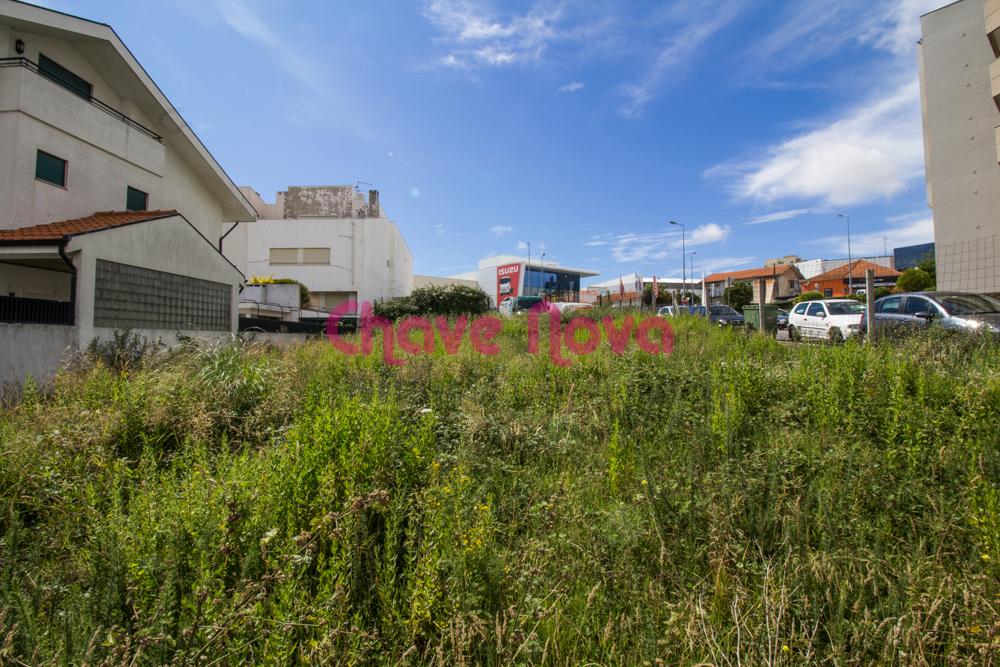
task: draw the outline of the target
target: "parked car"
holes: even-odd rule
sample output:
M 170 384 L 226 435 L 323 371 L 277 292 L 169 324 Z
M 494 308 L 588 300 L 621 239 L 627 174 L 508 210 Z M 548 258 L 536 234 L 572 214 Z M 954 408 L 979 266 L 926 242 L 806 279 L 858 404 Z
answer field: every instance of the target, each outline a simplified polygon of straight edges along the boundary
M 913 292 L 886 296 L 876 300 L 874 310 L 877 327 L 889 335 L 900 334 L 934 324 L 948 329 L 972 331 L 987 331 L 1000 335 L 1000 301 L 989 296 L 972 293 L 952 292 Z
M 727 326 L 734 327 L 746 327 L 746 322 L 744 316 L 728 305 L 712 305 L 708 307 L 708 317 L 710 322 L 721 327 Z M 691 306 L 689 311 L 691 315 L 706 317 L 706 306 Z
M 589 309 L 593 307 L 592 304 L 577 302 L 556 302 L 551 305 L 560 311 L 559 312 L 565 315 L 577 310 Z
M 805 338 L 829 340 L 833 342 L 841 342 L 846 339 L 859 334 L 861 323 L 864 318 L 865 306 L 857 301 L 849 299 L 827 299 L 823 300 L 805 301 L 796 305 L 788 317 L 788 328 L 790 340 L 797 341 Z
M 657 311 L 657 315 L 662 316 L 669 317 L 675 315 L 675 310 L 673 306 L 663 306 Z
M 788 328 L 789 320 L 789 312 L 783 309 L 778 308 L 777 311 L 777 316 L 776 325 L 779 330 L 785 330 Z
M 544 299 L 539 296 L 519 296 L 517 297 L 509 297 L 503 300 L 498 308 L 499 312 L 503 315 L 509 317 L 517 314 L 526 312 L 540 303 L 544 303 Z

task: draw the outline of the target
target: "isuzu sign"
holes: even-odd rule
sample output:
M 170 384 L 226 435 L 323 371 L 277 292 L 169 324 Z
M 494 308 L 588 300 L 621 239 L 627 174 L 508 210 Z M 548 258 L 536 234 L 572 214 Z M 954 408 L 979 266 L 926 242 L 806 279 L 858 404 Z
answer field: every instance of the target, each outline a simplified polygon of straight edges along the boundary
M 497 296 L 496 303 L 498 307 L 506 298 L 513 298 L 518 296 L 518 291 L 520 272 L 520 264 L 510 264 L 497 267 Z

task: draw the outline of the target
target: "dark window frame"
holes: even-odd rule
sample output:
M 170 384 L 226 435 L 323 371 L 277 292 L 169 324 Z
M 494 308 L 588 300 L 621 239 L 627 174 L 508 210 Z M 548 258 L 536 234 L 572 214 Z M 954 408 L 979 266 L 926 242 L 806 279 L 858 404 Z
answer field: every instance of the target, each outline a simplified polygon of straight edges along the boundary
M 51 58 L 39 52 L 38 67 L 38 72 L 58 85 L 83 98 L 89 100 L 93 98 L 93 84 L 86 80 Z
M 36 160 L 35 179 L 48 184 L 68 190 L 68 160 L 62 158 L 46 151 L 40 149 L 36 149 Z M 60 183 L 45 178 L 39 174 L 39 158 L 43 155 L 62 163 L 62 182 Z
M 146 192 L 132 186 L 127 186 L 126 191 L 126 210 L 131 211 L 144 211 L 149 210 L 148 205 L 149 194 Z M 142 208 L 133 208 L 130 204 L 130 199 L 133 193 L 136 193 L 143 196 L 143 204 Z

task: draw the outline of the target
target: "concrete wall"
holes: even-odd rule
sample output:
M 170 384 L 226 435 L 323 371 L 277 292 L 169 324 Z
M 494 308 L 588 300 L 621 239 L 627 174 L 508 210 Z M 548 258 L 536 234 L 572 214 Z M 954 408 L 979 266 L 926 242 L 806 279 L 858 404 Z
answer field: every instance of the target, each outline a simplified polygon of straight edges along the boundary
M 1000 125 L 1000 113 L 992 97 L 990 67 L 996 57 L 986 35 L 985 0 L 961 0 L 922 17 L 921 79 L 926 168 L 929 196 L 934 215 L 938 288 L 1000 293 L 1000 166 L 997 152 L 996 127 Z
M 21 67 L 0 68 L 0 146 L 0 202 L 0 228 L 13 228 L 90 215 L 97 211 L 124 210 L 127 185 L 149 193 L 148 208 L 177 209 L 209 238 L 218 241 L 224 217 L 222 200 L 210 190 L 202 173 L 193 169 L 177 149 L 177 141 L 186 142 L 164 118 L 148 117 L 132 99 L 118 92 L 125 84 L 105 77 L 73 43 L 8 29 L 8 43 L 0 46 L 0 56 L 14 56 L 13 39 L 20 38 L 26 42 L 25 56 L 36 62 L 41 52 L 93 84 L 93 96 L 165 137 L 160 143 L 42 76 Z M 39 148 L 68 161 L 67 188 L 61 188 L 35 179 L 35 155 Z
M 241 225 L 246 247 L 244 274 L 294 279 L 306 286 L 311 293 L 356 292 L 360 301 L 374 301 L 410 294 L 413 285 L 412 256 L 396 224 L 388 219 L 345 219 L 310 218 L 293 220 L 261 220 Z M 327 247 L 331 249 L 329 265 L 271 265 L 270 248 L 308 248 Z M 239 242 L 230 243 L 228 237 L 225 247 L 229 253 Z
M 230 325 L 232 332 L 237 329 L 239 287 L 244 277 L 204 238 L 179 216 L 168 218 L 130 225 L 74 237 L 66 247 L 76 266 L 78 273 L 78 296 L 76 306 L 76 321 L 80 328 L 80 346 L 86 346 L 92 338 L 97 284 L 97 260 L 100 259 L 230 285 Z
M 68 326 L 0 323 L 0 386 L 21 383 L 29 375 L 39 382 L 44 382 L 51 378 L 59 368 L 66 356 L 76 348 L 76 327 Z

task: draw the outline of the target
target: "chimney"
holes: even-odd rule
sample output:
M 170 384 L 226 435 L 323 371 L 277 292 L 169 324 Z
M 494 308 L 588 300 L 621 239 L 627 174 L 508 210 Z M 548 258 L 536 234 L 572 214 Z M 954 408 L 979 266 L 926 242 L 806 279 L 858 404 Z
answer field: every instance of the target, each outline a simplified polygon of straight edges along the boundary
M 373 189 L 369 191 L 369 199 L 367 216 L 374 218 L 380 217 L 379 192 Z

